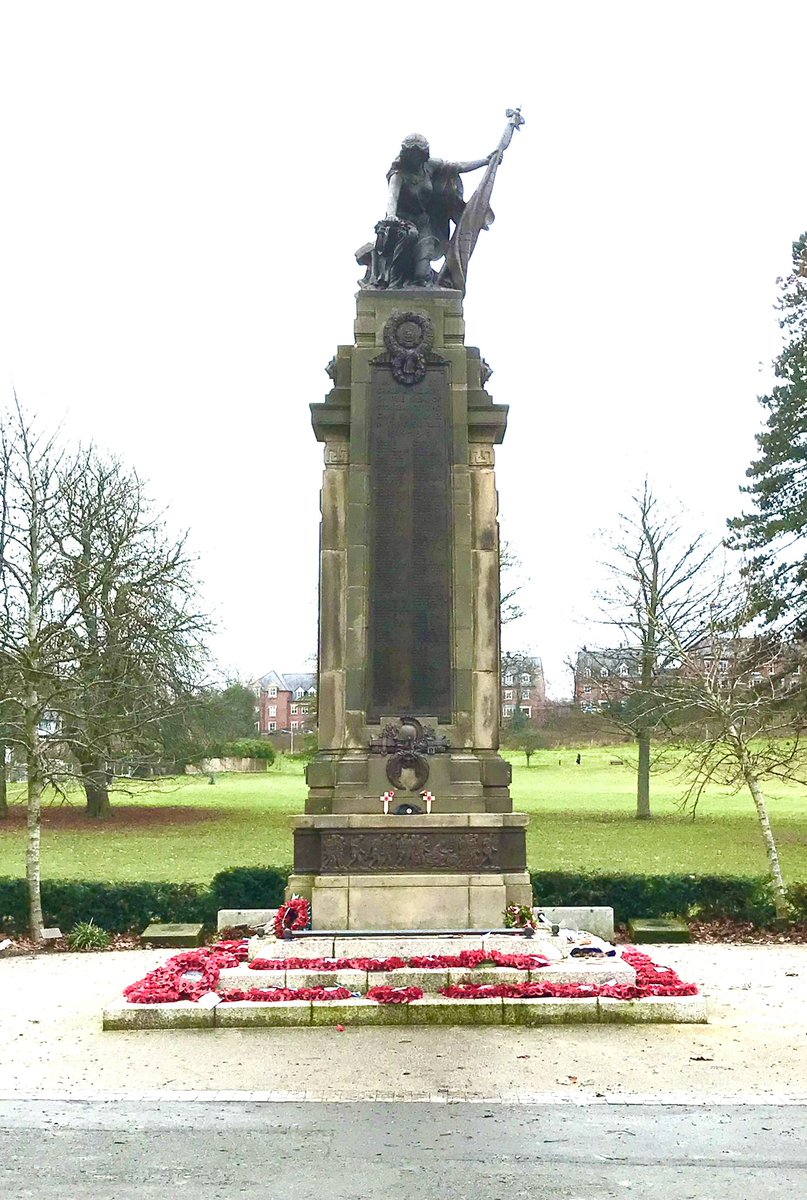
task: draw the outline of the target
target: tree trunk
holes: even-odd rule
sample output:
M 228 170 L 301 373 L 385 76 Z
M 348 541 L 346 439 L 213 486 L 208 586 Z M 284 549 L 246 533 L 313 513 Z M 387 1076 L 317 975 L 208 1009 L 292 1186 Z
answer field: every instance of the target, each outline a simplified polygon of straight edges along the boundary
M 637 804 L 636 819 L 641 820 L 651 820 L 650 795 L 650 767 L 651 735 L 649 729 L 641 729 L 637 736 L 639 752 L 637 782 Z
M 790 907 L 776 844 L 769 818 L 765 798 L 758 780 L 747 762 L 744 768 L 744 775 L 755 805 L 765 845 L 774 893 L 774 903 L 777 922 L 790 923 Z
M 28 773 L 27 796 L 27 837 L 26 872 L 29 901 L 29 925 L 31 937 L 36 945 L 42 945 L 44 924 L 41 897 L 41 799 L 43 786 L 36 756 L 29 753 L 27 761 Z
M 93 819 L 104 819 L 110 815 L 111 811 L 108 789 L 108 776 L 105 763 L 97 760 L 91 763 L 82 763 L 82 781 L 86 796 L 86 815 Z
M 7 777 L 6 758 L 6 745 L 0 740 L 0 819 L 5 819 L 8 815 Z

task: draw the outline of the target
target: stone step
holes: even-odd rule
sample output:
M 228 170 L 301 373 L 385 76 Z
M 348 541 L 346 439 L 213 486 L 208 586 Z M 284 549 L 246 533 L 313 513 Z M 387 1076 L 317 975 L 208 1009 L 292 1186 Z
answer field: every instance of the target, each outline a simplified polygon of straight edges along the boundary
M 557 998 L 515 1000 L 492 999 L 453 1001 L 437 995 L 407 1004 L 380 1004 L 362 999 L 323 1002 L 243 1002 L 223 1003 L 207 1008 L 181 1001 L 173 1004 L 139 1005 L 117 1000 L 103 1012 L 104 1030 L 135 1030 L 192 1028 L 246 1028 L 304 1026 L 419 1025 L 459 1026 L 464 1025 L 545 1025 L 593 1023 L 703 1023 L 707 1021 L 706 1001 L 702 995 L 679 997 L 649 997 L 632 1002 L 600 998 L 567 999 Z
M 548 931 L 539 929 L 533 938 L 481 933 L 469 936 L 434 935 L 419 937 L 396 936 L 376 937 L 368 936 L 352 937 L 307 937 L 288 941 L 256 936 L 249 940 L 249 959 L 259 958 L 377 958 L 437 955 L 456 955 L 465 950 L 494 950 L 509 954 L 537 954 L 559 961 L 563 959 L 563 950 L 560 941 Z
M 246 990 L 253 988 L 274 988 L 345 987 L 354 992 L 365 993 L 369 988 L 378 986 L 401 987 L 417 986 L 426 992 L 438 992 L 443 986 L 468 983 L 493 984 L 539 981 L 563 984 L 567 983 L 601 985 L 608 983 L 631 984 L 635 983 L 635 970 L 620 958 L 592 960 L 569 959 L 547 967 L 530 971 L 501 967 L 423 969 L 419 968 L 403 968 L 382 972 L 367 972 L 351 969 L 334 971 L 294 969 L 290 970 L 255 970 L 243 967 L 226 968 L 221 971 L 219 987 Z

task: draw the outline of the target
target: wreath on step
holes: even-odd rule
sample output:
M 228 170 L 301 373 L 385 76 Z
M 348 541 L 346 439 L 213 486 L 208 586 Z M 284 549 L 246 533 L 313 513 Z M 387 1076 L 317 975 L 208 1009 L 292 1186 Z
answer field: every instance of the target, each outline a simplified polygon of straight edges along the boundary
M 276 937 L 282 939 L 289 932 L 310 928 L 311 918 L 311 909 L 310 902 L 305 898 L 294 894 L 289 901 L 280 906 L 275 918 L 274 927 Z

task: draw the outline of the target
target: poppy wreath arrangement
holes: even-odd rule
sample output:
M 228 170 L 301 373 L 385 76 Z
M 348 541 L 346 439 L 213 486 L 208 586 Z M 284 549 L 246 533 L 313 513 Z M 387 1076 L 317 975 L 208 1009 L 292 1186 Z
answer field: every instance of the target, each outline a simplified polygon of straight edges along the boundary
M 311 908 L 310 903 L 306 898 L 295 895 L 278 909 L 274 923 L 274 931 L 277 938 L 282 939 L 287 932 L 305 930 L 309 928 L 311 923 Z
M 454 955 L 437 955 L 377 958 L 364 957 L 331 959 L 319 958 L 254 959 L 250 964 L 250 970 L 286 970 L 303 969 L 323 971 L 333 971 L 351 969 L 373 972 L 396 970 L 408 967 L 420 969 L 460 968 L 473 969 L 483 966 L 500 966 L 523 970 L 537 970 L 550 965 L 550 960 L 540 955 L 507 954 L 496 951 L 470 950 Z
M 629 947 L 623 950 L 622 959 L 636 970 L 635 984 L 559 984 L 537 980 L 504 984 L 466 983 L 441 987 L 440 994 L 454 1000 L 497 998 L 576 998 L 605 997 L 623 1000 L 638 1000 L 649 996 L 670 997 L 698 995 L 697 985 L 683 982 L 673 969 L 657 965 L 645 953 Z M 179 953 L 123 991 L 129 1003 L 150 1004 L 197 1000 L 218 988 L 221 969 L 243 965 L 248 955 L 247 941 L 229 941 Z M 487 965 L 512 967 L 523 970 L 538 970 L 551 964 L 539 955 L 509 955 L 498 952 L 475 950 L 456 955 L 339 959 L 255 959 L 249 966 L 257 970 L 287 970 L 336 971 L 350 968 L 374 973 L 410 967 L 429 970 L 451 967 L 474 969 Z M 223 989 L 218 993 L 221 1002 L 250 1001 L 334 1001 L 354 998 L 357 994 L 342 986 L 327 987 Z M 369 988 L 365 998 L 383 1004 L 401 1004 L 424 998 L 420 987 L 380 987 Z
M 649 996 L 670 997 L 698 995 L 697 985 L 683 982 L 674 970 L 654 964 L 646 954 L 631 948 L 625 948 L 621 958 L 636 970 L 636 984 L 612 984 L 592 985 L 575 983 L 563 984 L 537 981 L 507 984 L 463 984 L 444 987 L 439 992 L 446 997 L 458 1000 L 496 998 L 584 998 L 599 997 L 626 1000 L 639 1000 Z

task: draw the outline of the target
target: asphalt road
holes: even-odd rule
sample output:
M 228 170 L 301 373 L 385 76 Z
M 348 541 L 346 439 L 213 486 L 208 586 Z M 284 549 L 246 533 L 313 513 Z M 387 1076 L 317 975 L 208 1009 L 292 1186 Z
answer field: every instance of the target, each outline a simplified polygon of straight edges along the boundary
M 653 1197 L 662 1200 L 786 1200 L 807 1195 L 807 1106 L 594 1104 L 515 1105 L 406 1103 L 353 1103 L 165 1102 L 0 1100 L 0 1195 L 6 1200 L 145 1200 L 190 1196 L 211 1200 L 227 1197 L 282 1197 L 291 1200 L 522 1200 L 609 1200 L 614 1197 Z

